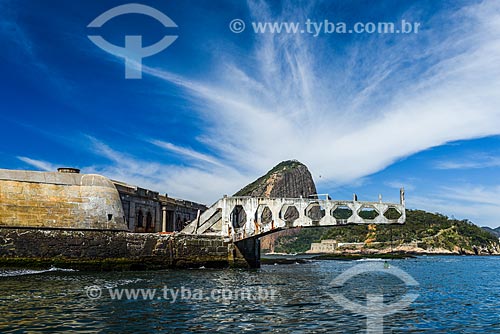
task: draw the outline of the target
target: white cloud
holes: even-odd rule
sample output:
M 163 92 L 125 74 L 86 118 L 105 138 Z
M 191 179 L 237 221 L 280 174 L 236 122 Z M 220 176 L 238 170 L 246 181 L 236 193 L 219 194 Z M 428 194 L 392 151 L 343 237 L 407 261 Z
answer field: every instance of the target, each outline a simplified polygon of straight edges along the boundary
M 151 140 L 150 143 L 156 146 L 172 152 L 177 153 L 187 158 L 210 163 L 219 166 L 223 165 L 215 158 L 205 154 L 196 151 L 189 148 L 181 147 L 168 142 L 157 140 Z
M 227 181 L 229 174 L 240 181 L 255 178 L 280 161 L 294 158 L 306 163 L 323 184 L 347 184 L 381 170 L 399 159 L 423 150 L 455 140 L 476 138 L 500 133 L 500 96 L 497 91 L 500 86 L 500 3 L 492 1 L 483 1 L 452 12 L 450 8 L 425 19 L 420 34 L 389 36 L 385 35 L 351 36 L 351 43 L 339 51 L 328 36 L 311 37 L 306 34 L 240 34 L 241 39 L 251 39 L 254 47 L 242 62 L 241 55 L 243 51 L 222 47 L 223 54 L 214 54 L 214 59 L 223 59 L 223 64 L 215 64 L 217 76 L 195 78 L 143 65 L 144 73 L 181 87 L 199 101 L 197 110 L 205 124 L 204 134 L 197 139 L 216 155 L 218 159 L 172 143 L 156 141 L 156 145 L 193 160 L 193 167 L 180 169 L 170 165 L 171 173 L 159 172 L 164 177 L 176 176 L 176 180 L 164 183 L 173 191 L 199 198 L 189 187 L 202 190 L 201 185 L 214 192 L 213 201 L 236 183 Z M 252 20 L 295 20 L 307 17 L 314 5 L 302 7 L 291 2 L 284 5 L 281 13 L 272 13 L 264 1 L 248 1 Z M 146 173 L 133 169 L 129 172 L 122 170 L 122 176 Z M 201 169 L 194 166 L 200 161 L 209 162 Z M 165 166 L 150 167 L 150 171 L 161 171 Z M 412 10 L 405 13 L 405 18 L 412 18 Z
M 207 171 L 203 166 L 197 167 L 190 167 L 147 161 L 116 151 L 101 141 L 93 137 L 87 136 L 92 145 L 87 146 L 89 151 L 108 160 L 105 164 L 90 166 L 82 168 L 83 173 L 96 173 L 104 175 L 112 179 L 126 182 L 131 184 L 169 194 L 169 196 L 197 201 L 207 204 L 213 203 L 224 194 L 232 195 L 252 179 L 235 170 L 219 164 Z
M 25 163 L 38 169 L 44 171 L 49 171 L 53 172 L 57 170 L 57 166 L 51 163 L 44 161 L 21 156 L 16 157 Z
M 422 24 L 427 28 L 419 35 L 397 37 L 393 47 L 383 47 L 384 38 L 375 36 L 370 40 L 355 41 L 346 58 L 352 58 L 351 67 L 342 69 L 346 59 L 327 58 L 317 50 L 323 45 L 316 39 L 302 35 L 255 35 L 256 48 L 248 58 L 256 59 L 251 71 L 234 57 L 232 64 L 221 66 L 219 77 L 204 81 L 187 78 L 161 69 L 143 66 L 146 73 L 182 87 L 204 102 L 204 109 L 199 111 L 206 120 L 207 128 L 200 140 L 227 161 L 235 162 L 244 169 L 251 163 L 255 177 L 281 160 L 292 158 L 301 160 L 322 177 L 323 181 L 349 182 L 378 171 L 405 156 L 454 140 L 476 138 L 500 133 L 500 96 L 497 89 L 500 85 L 500 26 L 494 23 L 499 20 L 498 3 L 484 2 L 453 13 L 444 13 Z M 252 18 L 259 19 L 270 17 L 264 5 L 251 2 Z M 456 27 L 452 25 L 444 33 L 438 24 L 452 19 L 457 21 Z M 402 64 L 409 68 L 402 71 Z M 232 59 L 226 54 L 224 59 Z
M 487 226 L 495 228 L 500 226 L 500 220 L 498 214 L 498 209 L 500 206 L 500 185 L 482 186 L 475 186 L 468 184 L 463 184 L 459 186 L 449 187 L 442 187 L 436 192 L 426 194 L 426 196 L 415 196 L 409 195 L 407 199 L 407 207 L 421 209 L 433 212 L 439 212 L 450 216 L 454 216 L 458 219 L 468 219 L 477 225 L 482 226 Z
M 444 170 L 453 169 L 476 169 L 496 167 L 500 167 L 500 158 L 497 156 L 493 156 L 473 154 L 466 159 L 453 161 L 452 160 L 446 161 L 439 161 L 435 164 L 435 168 Z
M 412 179 L 410 180 L 393 180 L 384 182 L 385 185 L 391 188 L 397 189 L 401 189 L 402 187 L 407 191 L 412 191 L 416 189 L 415 183 L 416 179 Z
M 476 203 L 484 205 L 495 205 L 500 208 L 500 186 L 483 186 L 463 185 L 460 187 L 443 187 L 443 196 L 454 200 L 471 203 Z

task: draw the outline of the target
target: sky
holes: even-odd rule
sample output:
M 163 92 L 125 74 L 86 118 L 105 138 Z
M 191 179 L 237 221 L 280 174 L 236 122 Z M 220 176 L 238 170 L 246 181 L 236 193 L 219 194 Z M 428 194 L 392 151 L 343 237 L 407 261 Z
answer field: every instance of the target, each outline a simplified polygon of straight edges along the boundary
M 100 1 L 32 0 L 28 2 L 0 0 L 0 168 L 53 171 L 58 167 L 76 167 L 87 173 L 95 173 L 181 198 L 211 204 L 225 194 L 232 194 L 283 160 L 296 159 L 308 165 L 320 193 L 328 193 L 334 199 L 351 199 L 354 192 L 360 200 L 376 201 L 381 193 L 385 201 L 399 202 L 399 187 L 405 187 L 408 208 L 439 212 L 458 219 L 468 219 L 481 226 L 500 227 L 500 3 L 496 1 L 357 1 L 227 1 L 217 0 L 177 1 L 163 0 L 139 2 L 160 11 L 176 24 L 164 26 L 157 18 L 138 13 L 123 14 L 110 19 L 100 27 L 88 27 L 99 15 L 128 1 Z M 299 22 L 302 28 L 308 19 L 312 22 L 344 23 L 350 28 L 357 22 L 407 22 L 420 24 L 418 33 L 394 34 L 370 33 L 256 33 L 253 24 L 269 22 Z M 166 49 L 142 59 L 142 79 L 125 78 L 125 57 L 132 57 L 133 49 L 112 52 L 101 49 L 88 38 L 97 35 L 120 48 L 125 46 L 125 36 L 141 36 L 144 48 L 168 36 L 178 36 Z M 234 33 L 230 23 L 237 18 L 245 23 L 245 31 Z M 133 61 L 127 64 L 138 71 L 138 63 Z

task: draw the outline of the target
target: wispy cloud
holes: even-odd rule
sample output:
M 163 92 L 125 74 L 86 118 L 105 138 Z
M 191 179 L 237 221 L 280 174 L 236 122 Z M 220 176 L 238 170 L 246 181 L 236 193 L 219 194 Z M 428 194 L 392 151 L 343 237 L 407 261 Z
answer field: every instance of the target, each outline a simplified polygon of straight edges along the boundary
M 210 163 L 219 166 L 223 165 L 215 158 L 205 154 L 196 151 L 189 148 L 181 147 L 168 142 L 157 140 L 152 140 L 149 142 L 156 146 L 164 149 L 171 152 L 179 154 L 187 158 Z
M 455 201 L 449 199 L 429 196 L 419 196 L 415 197 L 407 198 L 407 207 L 412 208 L 416 208 L 432 212 L 441 213 L 457 219 L 467 219 L 479 226 L 487 226 L 495 228 L 500 226 L 500 222 L 498 219 L 498 206 L 478 203 L 458 203 Z
M 387 181 L 383 183 L 390 188 L 399 189 L 403 187 L 404 187 L 404 189 L 408 191 L 412 191 L 416 189 L 415 182 L 415 180 L 390 180 L 392 181 Z
M 38 169 L 44 171 L 49 171 L 53 172 L 57 170 L 58 166 L 49 162 L 34 159 L 22 156 L 18 156 L 17 158 L 25 163 Z
M 434 212 L 438 212 L 454 216 L 459 219 L 468 219 L 478 225 L 483 226 L 497 227 L 500 226 L 500 220 L 498 216 L 498 209 L 500 206 L 500 185 L 481 186 L 468 184 L 461 184 L 451 187 L 442 187 L 435 191 L 429 193 L 424 196 L 408 196 L 407 202 L 409 207 L 422 209 Z
M 12 1 L 0 1 L 0 39 L 9 43 L 4 46 L 4 53 L 12 52 L 17 56 L 8 58 L 9 60 L 18 63 L 19 67 L 30 72 L 36 71 L 47 82 L 60 93 L 59 97 L 65 99 L 71 103 L 75 102 L 70 97 L 70 93 L 72 93 L 73 83 L 65 79 L 55 67 L 47 64 L 40 55 L 39 44 L 34 41 L 27 29 L 20 23 L 19 4 Z
M 444 170 L 459 169 L 476 169 L 496 167 L 500 167 L 500 157 L 496 156 L 492 156 L 484 155 L 473 154 L 466 159 L 460 160 L 440 161 L 435 164 L 435 168 Z
M 152 162 L 117 151 L 98 139 L 90 136 L 86 136 L 90 144 L 85 146 L 89 152 L 108 160 L 101 165 L 82 167 L 82 172 L 102 174 L 112 179 L 123 181 L 163 193 L 167 193 L 171 196 L 198 201 L 203 203 L 210 204 L 225 194 L 231 195 L 251 180 L 249 176 L 241 173 L 233 169 L 220 164 L 208 170 L 202 166 L 198 167 L 188 166 L 180 166 L 167 163 Z
M 30 56 L 34 57 L 34 45 L 21 25 L 18 24 L 17 19 L 17 14 L 15 8 L 11 2 L 7 1 L 0 1 L 0 13 L 1 18 L 0 23 L 0 34 L 10 36 L 9 41 L 19 46 L 21 50 Z
M 283 159 L 296 158 L 306 163 L 325 181 L 349 182 L 380 170 L 401 158 L 431 147 L 455 140 L 486 136 L 499 133 L 500 113 L 499 107 L 500 99 L 495 87 L 500 86 L 500 68 L 496 65 L 500 60 L 500 27 L 494 23 L 499 19 L 498 3 L 484 2 L 453 12 L 441 12 L 423 24 L 427 29 L 420 35 L 395 39 L 392 47 L 385 46 L 386 40 L 380 37 L 353 43 L 347 56 L 333 59 L 318 54 L 317 49 L 326 46 L 316 39 L 300 35 L 258 35 L 254 37 L 256 47 L 252 52 L 255 63 L 250 70 L 235 57 L 224 55 L 232 63 L 220 67 L 219 76 L 209 81 L 188 78 L 157 68 L 144 67 L 145 73 L 182 87 L 204 102 L 204 110 L 199 110 L 208 125 L 200 140 L 227 161 L 238 161 L 241 168 L 251 157 L 254 174 L 261 172 Z M 291 14 L 271 15 L 261 3 L 250 2 L 254 20 L 265 18 L 286 19 Z M 456 25 L 445 31 L 438 27 L 444 19 L 448 22 L 456 19 Z M 344 67 L 346 59 L 352 59 L 351 66 Z
M 500 185 L 481 186 L 473 185 L 462 185 L 459 187 L 442 187 L 443 192 L 440 194 L 444 197 L 452 199 L 457 201 L 461 201 L 469 203 L 474 203 L 486 205 L 494 205 L 500 208 Z

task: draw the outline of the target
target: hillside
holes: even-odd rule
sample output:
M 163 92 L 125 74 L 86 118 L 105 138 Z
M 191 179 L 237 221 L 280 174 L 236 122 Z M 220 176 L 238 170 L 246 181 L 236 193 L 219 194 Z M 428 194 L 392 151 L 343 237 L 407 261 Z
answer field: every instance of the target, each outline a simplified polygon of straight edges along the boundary
M 482 253 L 500 253 L 500 244 L 498 238 L 467 220 L 460 220 L 452 219 L 440 214 L 431 213 L 420 210 L 407 210 L 407 221 L 405 225 L 394 225 L 390 226 L 378 225 L 358 225 L 342 226 L 326 228 L 300 229 L 297 235 L 281 237 L 275 245 L 275 252 L 298 253 L 307 251 L 310 247 L 310 243 L 326 239 L 331 239 L 346 243 L 365 243 L 364 249 L 381 250 L 396 250 L 412 252 L 429 253 L 441 252 L 446 253 L 467 253 L 471 254 Z M 403 245 L 413 244 L 413 248 L 404 248 Z
M 498 238 L 500 238 L 500 227 L 498 227 L 494 229 L 493 229 L 489 227 L 482 227 L 482 229 L 497 237 Z
M 265 174 L 236 193 L 235 196 L 270 197 L 287 197 L 291 198 L 306 197 L 310 195 L 316 194 L 316 187 L 311 174 L 305 165 L 296 160 L 288 160 L 280 163 Z M 282 237 L 291 237 L 297 234 L 299 231 L 295 229 L 290 229 L 274 233 L 261 238 L 261 247 L 269 251 L 273 252 L 277 240 Z

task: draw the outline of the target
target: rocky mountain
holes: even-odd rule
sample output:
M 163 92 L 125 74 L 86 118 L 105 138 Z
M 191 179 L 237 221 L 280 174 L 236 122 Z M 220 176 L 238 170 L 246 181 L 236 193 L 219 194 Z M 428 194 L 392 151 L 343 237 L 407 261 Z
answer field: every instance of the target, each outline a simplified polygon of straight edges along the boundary
M 280 163 L 264 175 L 242 189 L 235 194 L 235 196 L 270 197 L 293 197 L 291 198 L 306 197 L 316 193 L 316 188 L 311 174 L 305 165 L 296 160 L 288 160 Z
M 273 168 L 264 175 L 237 192 L 234 196 L 271 197 L 290 197 L 292 198 L 305 197 L 316 194 L 316 187 L 311 174 L 305 165 L 296 160 L 288 160 L 280 163 Z M 278 239 L 282 237 L 291 237 L 299 233 L 301 229 L 292 229 L 277 232 L 261 238 L 261 248 L 267 251 L 273 252 Z

